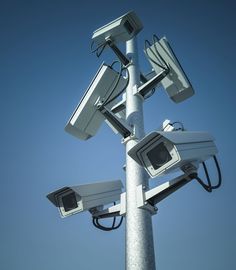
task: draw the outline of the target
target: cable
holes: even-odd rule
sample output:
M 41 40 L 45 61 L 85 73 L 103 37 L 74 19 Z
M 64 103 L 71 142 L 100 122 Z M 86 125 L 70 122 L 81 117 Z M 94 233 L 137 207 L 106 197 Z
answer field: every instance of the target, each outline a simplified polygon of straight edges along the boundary
M 107 227 L 100 224 L 99 222 L 99 218 L 93 218 L 93 225 L 97 228 L 104 231 L 111 231 L 119 228 L 121 225 L 123 221 L 123 216 L 122 216 L 118 224 L 116 225 L 115 226 L 116 218 L 115 216 L 113 219 L 113 223 L 111 227 Z
M 122 65 L 120 61 L 119 60 L 115 60 L 115 62 L 114 60 L 110 66 L 112 69 L 114 65 L 114 64 L 119 63 L 120 63 L 120 71 L 122 69 Z
M 146 95 L 144 97 L 145 100 L 149 98 L 155 93 L 156 89 L 154 87 L 151 91 L 150 89 L 150 92 Z
M 157 65 L 161 68 L 167 71 L 171 70 L 170 69 L 169 66 L 162 56 L 161 55 L 158 50 L 156 46 L 156 42 L 157 43 L 164 49 L 162 45 L 159 41 L 159 39 L 154 33 L 153 38 L 153 43 L 155 51 L 150 47 L 152 46 L 151 43 L 147 40 L 145 40 L 144 47 L 145 52 L 150 61 Z M 165 63 L 163 64 L 166 66 L 161 65 L 152 58 L 147 54 L 147 43 L 149 47 L 149 49 L 159 62 Z
M 112 70 L 115 63 L 120 63 L 120 67 L 119 76 L 118 76 L 114 86 L 111 92 L 108 96 L 103 102 L 103 104 L 104 106 L 111 102 L 110 100 L 109 100 L 113 93 L 119 83 L 122 73 L 122 63 L 118 61 L 114 61 L 110 66 L 110 67 Z
M 144 47 L 145 52 L 149 60 L 161 68 L 162 69 L 167 70 L 170 68 L 167 68 L 161 65 L 157 62 L 151 57 L 148 55 L 147 50 L 148 48 L 159 62 L 160 60 L 158 58 L 158 56 L 157 56 L 155 51 L 150 47 L 152 46 L 151 43 L 147 40 L 145 40 Z M 148 43 L 149 49 L 147 46 Z
M 104 102 L 104 106 L 105 106 L 112 102 L 113 101 L 124 92 L 127 87 L 129 83 L 129 78 L 130 78 L 128 69 L 126 68 L 128 67 L 122 67 L 122 63 L 121 66 L 121 68 L 119 74 L 119 76 L 116 82 L 114 87 L 113 88 L 113 89 L 110 94 L 106 99 Z M 127 81 L 125 85 L 122 90 L 118 93 L 112 98 L 110 100 L 110 98 L 112 95 L 114 91 L 119 83 L 120 79 L 122 75 L 122 73 L 125 69 L 126 70 L 128 75 Z M 114 62 L 118 62 L 120 61 L 116 61 Z M 113 67 L 111 66 L 115 63 L 113 62 L 114 63 L 110 66 Z
M 128 68 L 127 70 L 126 68 L 122 69 L 125 70 L 126 69 L 128 74 L 127 82 L 126 83 L 122 90 L 116 95 L 111 99 L 104 104 L 106 105 L 112 102 L 113 101 L 124 92 L 127 87 L 129 83 L 129 77 L 130 79 L 129 74 Z
M 193 174 L 192 177 L 193 178 L 195 178 L 198 182 L 207 192 L 211 193 L 213 189 L 216 189 L 220 187 L 222 183 L 222 177 L 220 167 L 218 162 L 216 156 L 213 156 L 217 170 L 218 176 L 218 183 L 216 185 L 212 185 L 211 181 L 206 164 L 203 161 L 202 163 L 204 170 L 207 181 L 207 184 L 203 182 L 204 181 L 200 178 L 199 178 L 197 174 Z
M 210 193 L 211 191 L 212 193 L 212 189 L 211 182 L 208 182 L 208 185 L 205 184 L 202 180 L 202 179 L 197 176 L 195 178 L 198 182 L 206 191 Z
M 163 47 L 161 43 L 160 45 L 159 38 L 155 35 L 153 35 L 153 42 L 155 51 L 150 47 L 152 46 L 151 43 L 150 44 L 149 40 L 145 40 L 144 47 L 145 52 L 149 60 L 158 66 L 162 69 L 169 72 L 170 69 L 168 65 L 164 59 L 160 54 L 156 46 L 156 42 L 158 42 L 161 47 Z M 151 57 L 148 55 L 147 50 L 148 49 L 149 49 L 158 61 L 164 63 L 165 66 L 162 65 L 156 61 Z M 149 98 L 154 94 L 156 89 L 154 87 L 150 92 L 151 93 L 147 95 L 143 98 L 145 99 L 147 99 Z M 147 46 L 148 44 L 149 48 L 147 48 Z
M 179 121 L 176 121 L 170 124 L 173 126 L 176 124 L 178 124 L 182 127 L 178 128 L 176 128 L 173 130 L 178 131 L 180 130 L 183 131 L 185 130 L 183 123 Z
M 155 50 L 158 55 L 162 61 L 165 65 L 166 66 L 166 70 L 170 71 L 169 70 L 169 67 L 167 63 L 158 51 L 157 46 L 156 48 L 156 43 L 157 43 L 161 46 L 163 50 L 165 50 L 159 40 L 161 39 L 157 37 L 158 36 L 154 34 L 153 37 L 153 42 Z
M 156 56 L 154 52 L 150 47 L 151 47 L 151 43 L 147 40 L 145 40 L 144 47 L 145 52 L 147 56 L 150 60 L 152 62 L 159 66 L 161 68 L 165 68 L 163 67 L 149 56 L 147 53 L 147 43 L 149 46 L 149 48 L 154 55 Z M 155 93 L 156 89 L 154 88 L 151 90 L 150 90 L 149 94 L 148 94 L 145 96 L 144 97 L 145 100 L 149 98 Z
M 220 187 L 222 183 L 222 177 L 220 167 L 217 159 L 216 156 L 213 156 L 213 160 L 214 159 L 218 174 L 218 184 L 214 186 L 212 186 L 212 189 L 216 189 Z
M 92 41 L 90 48 L 92 53 L 96 52 L 96 56 L 99 57 L 100 57 L 100 56 L 107 45 L 107 42 L 105 42 L 98 46 L 94 49 L 93 50 L 94 41 Z M 100 47 L 101 49 L 99 52 Z
M 116 226 L 116 218 L 114 215 L 113 220 L 113 222 L 111 227 L 107 227 L 100 224 L 99 221 L 100 218 L 96 217 L 95 218 L 94 216 L 92 221 L 94 226 L 99 229 L 105 231 L 111 231 L 119 228 L 121 225 L 123 221 L 123 217 L 122 215 L 119 222 Z M 115 201 L 114 204 L 115 205 L 116 205 Z

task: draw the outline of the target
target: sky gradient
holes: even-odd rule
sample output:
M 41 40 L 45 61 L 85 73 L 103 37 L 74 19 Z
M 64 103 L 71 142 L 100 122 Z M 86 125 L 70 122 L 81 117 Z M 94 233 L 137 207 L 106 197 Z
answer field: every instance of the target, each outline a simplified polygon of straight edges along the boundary
M 170 270 L 174 269 L 209 270 L 236 269 L 235 253 L 236 235 L 236 201 L 235 190 L 236 186 L 234 169 L 236 144 L 234 140 L 236 104 L 235 77 L 235 51 L 236 43 L 235 28 L 236 22 L 234 1 L 110 1 L 9 1 L 0 1 L 0 115 L 1 125 L 0 142 L 1 210 L 0 229 L 0 264 L 2 269 L 7 270 L 80 269 L 84 270 L 101 269 L 125 269 L 125 231 L 124 224 L 119 230 L 107 233 L 97 230 L 92 224 L 90 215 L 85 213 L 64 219 L 60 218 L 57 210 L 46 198 L 47 193 L 67 185 L 73 185 L 106 180 L 121 179 L 125 184 L 125 175 L 122 169 L 125 161 L 125 150 L 120 136 L 115 134 L 104 124 L 96 136 L 87 141 L 80 141 L 65 132 L 64 126 L 103 60 L 109 64 L 117 58 L 107 49 L 99 59 L 89 51 L 93 31 L 130 10 L 134 10 L 143 23 L 144 28 L 138 37 L 140 69 L 145 73 L 151 69 L 143 54 L 144 39 L 151 39 L 153 33 L 167 37 L 186 72 L 195 90 L 195 95 L 183 103 L 175 104 L 170 100 L 163 89 L 159 89 L 144 105 L 145 129 L 147 133 L 157 129 L 165 119 L 183 122 L 187 130 L 208 131 L 214 135 L 219 152 L 218 156 L 222 171 L 223 179 L 222 188 L 210 194 L 204 191 L 198 183 L 192 182 L 162 202 L 158 206 L 159 210 L 157 215 L 153 216 L 153 226 L 157 269 Z M 149 181 L 151 186 L 158 186 L 158 179 L 154 179 Z M 212 179 L 217 177 L 210 163 Z

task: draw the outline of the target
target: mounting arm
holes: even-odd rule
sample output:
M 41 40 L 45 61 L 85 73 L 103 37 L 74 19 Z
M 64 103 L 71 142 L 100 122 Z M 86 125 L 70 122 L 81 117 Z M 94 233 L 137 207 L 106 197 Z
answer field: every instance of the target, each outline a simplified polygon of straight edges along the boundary
M 130 136 L 131 136 L 132 132 L 132 128 L 125 123 L 126 122 L 121 119 L 120 119 L 113 113 L 108 109 L 104 106 L 102 105 L 98 107 L 99 110 L 110 124 L 124 137 L 122 138 L 126 138 Z

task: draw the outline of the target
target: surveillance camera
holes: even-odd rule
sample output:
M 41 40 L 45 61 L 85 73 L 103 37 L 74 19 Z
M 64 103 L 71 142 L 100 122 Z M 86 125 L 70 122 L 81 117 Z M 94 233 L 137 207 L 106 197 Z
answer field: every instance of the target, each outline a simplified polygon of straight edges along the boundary
M 129 156 L 131 157 L 138 163 L 145 168 L 149 175 L 153 178 L 160 175 L 169 173 L 178 169 L 184 169 L 184 167 L 190 163 L 194 164 L 194 165 L 204 161 L 217 153 L 217 149 L 214 143 L 214 140 L 212 136 L 205 132 L 171 131 L 173 132 L 166 131 L 161 132 L 153 132 L 145 137 L 128 152 Z
M 141 31 L 143 27 L 141 21 L 133 11 L 127 13 L 113 21 L 98 29 L 93 33 L 92 39 L 97 45 L 98 46 L 105 43 L 108 38 L 112 40 L 112 42 L 124 42 L 132 38 L 136 35 Z
M 61 217 L 65 217 L 84 211 L 118 201 L 122 192 L 122 188 L 123 186 L 121 180 L 113 180 L 115 181 L 101 182 L 95 183 L 75 186 L 69 187 L 65 187 L 55 191 L 47 195 L 47 197 L 59 210 Z
M 127 79 L 126 79 L 119 73 L 114 70 L 109 66 L 103 63 L 100 67 L 85 93 L 67 124 L 65 130 L 72 135 L 82 140 L 86 140 L 95 135 L 102 123 L 105 119 L 102 113 L 98 110 L 96 105 L 98 101 L 103 102 L 110 100 L 119 94 L 125 87 L 127 83 Z M 114 101 L 105 106 L 109 109 L 114 105 Z
M 161 82 L 162 85 L 165 89 L 167 93 L 172 100 L 177 103 L 181 102 L 195 94 L 191 84 L 186 75 L 172 49 L 169 43 L 165 37 L 155 42 L 151 47 L 145 49 L 146 56 L 156 73 L 156 74 L 160 74 L 163 70 L 167 69 L 168 73 Z

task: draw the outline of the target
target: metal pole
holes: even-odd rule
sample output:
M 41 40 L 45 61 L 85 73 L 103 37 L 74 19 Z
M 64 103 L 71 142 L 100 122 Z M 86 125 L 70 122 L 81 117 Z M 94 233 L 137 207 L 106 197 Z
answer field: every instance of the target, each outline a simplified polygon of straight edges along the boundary
M 127 153 L 137 142 L 137 140 L 131 138 L 126 143 L 126 270 L 155 270 L 155 261 L 152 226 L 152 218 L 151 214 L 148 210 L 139 208 L 138 209 L 136 201 L 137 187 L 139 185 L 143 185 L 144 189 L 148 189 L 148 178 L 146 173 L 142 167 L 137 164 L 134 160 L 127 155 Z M 142 97 L 136 96 L 133 95 L 133 88 L 135 85 L 139 85 L 140 77 L 137 50 L 137 44 L 136 37 L 126 42 L 126 54 L 131 63 L 128 67 L 129 75 L 129 84 L 126 91 L 126 118 L 129 125 L 133 126 L 135 137 L 141 139 L 144 135 L 143 111 L 142 104 Z

